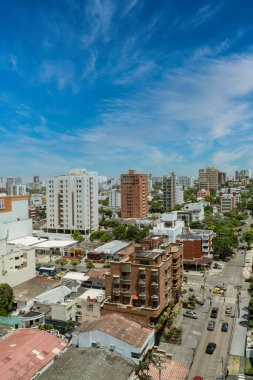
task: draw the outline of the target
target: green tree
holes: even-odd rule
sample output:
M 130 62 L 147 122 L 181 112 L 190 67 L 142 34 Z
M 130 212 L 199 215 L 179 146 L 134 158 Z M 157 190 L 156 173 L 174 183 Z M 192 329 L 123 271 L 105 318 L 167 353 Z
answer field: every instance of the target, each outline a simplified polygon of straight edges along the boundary
M 183 206 L 184 205 L 177 204 L 173 207 L 172 211 L 178 211 L 182 210 Z
M 63 267 L 68 264 L 68 260 L 64 258 L 60 258 L 58 259 L 54 262 L 58 265 L 60 265 L 62 270 L 64 269 Z
M 88 270 L 89 269 L 94 269 L 95 267 L 95 266 L 92 262 L 88 262 L 86 266 Z
M 79 230 L 75 230 L 73 234 L 71 236 L 73 239 L 79 243 L 80 243 L 84 241 L 84 239 L 80 231 Z
M 12 311 L 14 295 L 13 290 L 9 284 L 5 283 L 1 283 L 0 286 L 0 315 L 2 316 L 6 316 Z
M 42 219 L 46 219 L 46 211 L 42 209 L 42 210 L 39 211 L 39 218 Z
M 247 244 L 248 249 L 252 248 L 251 247 L 251 245 L 253 241 L 253 229 L 251 228 L 246 230 L 243 233 L 243 240 L 245 240 Z
M 80 260 L 76 259 L 72 259 L 74 260 L 71 260 L 71 264 L 76 271 L 76 266 L 80 264 Z
M 125 240 L 127 236 L 127 230 L 125 225 L 121 224 L 120 225 L 114 228 L 113 229 L 113 235 L 114 239 L 121 240 Z
M 105 232 L 103 231 L 95 231 L 91 233 L 90 237 L 90 241 L 92 242 L 98 240 L 99 242 L 102 236 L 103 236 Z
M 100 241 L 104 243 L 106 243 L 113 239 L 112 234 L 106 232 L 105 231 L 101 237 L 100 236 Z

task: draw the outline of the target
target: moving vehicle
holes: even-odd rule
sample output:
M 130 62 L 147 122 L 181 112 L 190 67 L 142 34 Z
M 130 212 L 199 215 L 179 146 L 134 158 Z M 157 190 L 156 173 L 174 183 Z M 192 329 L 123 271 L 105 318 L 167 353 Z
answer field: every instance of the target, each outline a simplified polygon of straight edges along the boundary
M 208 354 L 213 354 L 213 353 L 217 346 L 216 343 L 212 342 L 210 342 L 207 344 L 206 351 L 204 351 Z
M 227 332 L 228 330 L 228 323 L 227 322 L 223 322 L 221 327 L 221 331 L 223 332 Z
M 207 330 L 212 331 L 213 331 L 215 326 L 215 322 L 213 321 L 209 321 L 207 326 Z
M 196 312 L 188 310 L 187 310 L 183 312 L 183 316 L 195 319 L 199 318 L 198 317 L 196 313 Z
M 225 313 L 226 315 L 230 315 L 232 312 L 232 306 L 228 305 L 227 307 L 226 305 Z
M 218 308 L 217 307 L 213 307 L 211 311 L 210 316 L 212 318 L 217 318 L 218 312 Z

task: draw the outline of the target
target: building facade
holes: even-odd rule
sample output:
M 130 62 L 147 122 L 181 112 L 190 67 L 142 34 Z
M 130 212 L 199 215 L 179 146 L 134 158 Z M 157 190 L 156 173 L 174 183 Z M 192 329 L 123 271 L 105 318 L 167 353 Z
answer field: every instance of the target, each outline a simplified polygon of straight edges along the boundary
M 121 206 L 121 194 L 119 190 L 115 189 L 112 189 L 108 191 L 109 203 L 109 207 L 116 208 L 120 208 Z
M 187 190 L 186 189 L 194 187 L 194 177 L 183 176 L 179 176 L 178 178 L 178 182 L 181 186 L 182 184 L 183 190 Z
M 5 239 L 0 240 L 0 283 L 7 283 L 12 287 L 20 284 L 35 277 L 35 253 L 34 249 L 28 248 L 24 248 L 12 246 L 8 246 L 8 245 Z
M 220 200 L 221 212 L 227 212 L 231 211 L 236 208 L 236 206 L 239 201 L 238 198 L 238 197 L 239 196 L 234 193 L 226 193 L 221 195 Z M 236 201 L 238 200 L 238 202 Z
M 79 229 L 83 234 L 89 233 L 93 230 L 98 228 L 98 188 L 97 173 L 79 169 L 70 171 L 67 175 L 61 175 L 48 179 L 47 184 L 47 193 L 46 197 L 47 201 L 47 232 L 53 232 L 70 234 Z
M 165 211 L 169 211 L 174 208 L 176 204 L 180 205 L 184 203 L 184 198 L 183 187 L 179 182 L 177 178 L 173 172 L 170 176 L 164 176 L 163 179 L 163 201 L 164 209 Z
M 200 190 L 204 189 L 208 190 L 210 189 L 217 190 L 219 185 L 218 176 L 219 170 L 213 167 L 209 167 L 205 168 L 199 169 L 199 188 Z
M 28 212 L 28 196 L 16 196 L 18 197 L 10 196 L 0 196 L 0 239 L 6 238 L 8 243 L 8 241 L 24 237 L 32 234 L 32 219 L 29 219 Z
M 121 174 L 121 218 L 141 218 L 147 216 L 148 212 L 148 174 L 136 174 L 135 170 L 129 170 L 127 174 Z
M 137 320 L 141 320 L 148 324 L 156 322 L 159 316 L 172 300 L 177 301 L 181 292 L 182 276 L 183 252 L 183 244 L 178 244 L 163 243 L 160 247 L 149 251 L 139 251 L 132 257 L 127 258 L 119 262 L 111 261 L 110 266 L 110 273 L 106 273 L 106 301 L 104 302 L 103 313 L 108 313 L 117 312 L 125 315 Z

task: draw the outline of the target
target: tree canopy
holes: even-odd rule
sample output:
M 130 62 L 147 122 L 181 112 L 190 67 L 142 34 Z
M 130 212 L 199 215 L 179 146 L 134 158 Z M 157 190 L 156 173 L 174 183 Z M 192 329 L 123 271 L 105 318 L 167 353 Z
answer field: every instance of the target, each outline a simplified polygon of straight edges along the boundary
M 0 315 L 2 316 L 6 316 L 12 311 L 13 305 L 14 295 L 13 290 L 9 284 L 5 283 L 1 283 L 0 286 Z

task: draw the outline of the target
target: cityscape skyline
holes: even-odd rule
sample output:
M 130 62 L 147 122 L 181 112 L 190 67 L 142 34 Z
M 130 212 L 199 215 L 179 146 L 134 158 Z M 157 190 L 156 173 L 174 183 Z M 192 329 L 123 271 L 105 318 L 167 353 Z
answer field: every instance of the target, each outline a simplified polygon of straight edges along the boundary
M 132 0 L 126 1 L 123 5 L 116 1 L 69 1 L 37 3 L 13 0 L 11 5 L 2 3 L 0 17 L 2 30 L 0 63 L 1 77 L 0 105 L 1 109 L 0 130 L 0 148 L 5 164 L 1 169 L 1 176 L 28 176 L 38 173 L 43 179 L 78 166 L 112 178 L 133 169 L 140 173 L 168 174 L 173 171 L 178 175 L 197 175 L 199 167 L 213 166 L 232 175 L 240 168 L 253 168 L 253 161 L 251 153 L 253 66 L 251 13 L 253 6 L 250 1 L 224 1 L 169 2 L 161 0 L 157 2 Z

